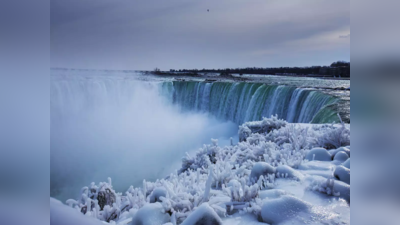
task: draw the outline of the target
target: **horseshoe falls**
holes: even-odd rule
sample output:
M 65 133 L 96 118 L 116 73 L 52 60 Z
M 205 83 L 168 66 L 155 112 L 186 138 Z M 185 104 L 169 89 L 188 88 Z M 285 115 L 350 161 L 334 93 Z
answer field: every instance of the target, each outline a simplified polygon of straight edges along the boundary
M 161 83 L 160 90 L 161 95 L 167 97 L 170 102 L 180 105 L 183 111 L 192 111 L 209 113 L 219 119 L 235 122 L 237 124 L 241 124 L 248 121 L 255 121 L 272 115 L 276 115 L 280 118 L 292 123 L 328 123 L 341 121 L 337 115 L 337 109 L 336 105 L 340 99 L 311 88 L 300 88 L 284 85 L 272 85 L 257 83 L 252 83 L 238 82 L 234 83 L 226 82 L 216 82 L 212 83 L 188 81 L 172 81 Z
M 123 212 L 110 219 L 116 224 L 126 224 L 130 219 L 135 224 L 150 224 L 139 220 L 140 215 L 155 203 L 150 199 L 162 190 L 171 190 L 176 193 L 165 195 L 175 212 L 183 212 L 177 224 L 184 224 L 199 207 L 196 203 L 206 200 L 211 210 L 221 210 L 220 219 L 222 225 L 238 224 L 238 219 L 243 218 L 239 223 L 247 225 L 260 222 L 258 218 L 270 218 L 270 204 L 298 204 L 315 207 L 319 210 L 299 212 L 300 220 L 312 224 L 349 224 L 350 219 L 350 183 L 349 179 L 350 161 L 350 124 L 325 124 L 339 121 L 350 113 L 350 91 L 343 88 L 349 85 L 343 81 L 299 78 L 284 82 L 281 77 L 270 77 L 264 83 L 259 80 L 242 82 L 221 79 L 214 82 L 207 82 L 204 78 L 168 77 L 155 77 L 144 74 L 120 71 L 52 70 L 50 85 L 50 149 L 50 198 L 75 204 L 73 211 L 80 211 L 84 219 L 94 215 L 98 220 L 109 221 L 102 214 L 92 213 L 94 209 L 107 214 L 109 209 Z M 235 214 L 226 218 L 227 209 L 238 203 L 244 208 L 248 202 L 255 205 L 256 213 Z M 267 175 L 267 180 L 256 182 L 252 174 L 257 174 L 267 165 L 277 172 Z M 339 197 L 325 191 L 328 186 L 340 192 Z M 304 181 L 310 181 L 319 187 L 311 190 Z M 283 194 L 273 199 L 268 198 L 274 192 Z M 51 202 L 52 209 L 63 204 Z M 329 161 L 314 161 L 327 156 Z M 289 122 L 278 120 L 270 115 L 274 115 Z M 298 220 L 291 220 L 287 223 L 298 224 Z M 265 125 L 278 132 L 268 131 Z M 315 147 L 318 152 L 318 156 L 312 152 Z M 251 126 L 261 127 L 261 131 Z M 111 199 L 109 203 L 103 199 Z

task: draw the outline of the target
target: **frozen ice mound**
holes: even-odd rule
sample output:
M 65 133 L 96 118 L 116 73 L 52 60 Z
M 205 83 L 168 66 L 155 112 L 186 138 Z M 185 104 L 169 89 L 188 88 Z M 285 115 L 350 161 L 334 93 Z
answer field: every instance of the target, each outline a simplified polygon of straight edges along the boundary
M 347 147 L 341 147 L 336 149 L 330 150 L 329 149 L 329 153 L 333 156 L 335 156 L 337 153 L 342 152 L 346 153 L 348 156 L 349 158 L 350 156 L 350 150 L 349 146 L 345 146 Z
M 150 203 L 161 202 L 161 197 L 165 197 L 167 196 L 167 192 L 165 188 L 159 187 L 157 188 L 155 188 L 152 192 L 149 197 L 149 201 Z
M 77 224 L 94 225 L 100 225 L 104 224 L 100 221 L 94 218 L 86 216 L 81 213 L 77 210 L 72 208 L 65 205 L 59 201 L 53 198 L 50 198 L 50 224 L 65 225 Z
M 277 224 L 296 217 L 300 213 L 308 213 L 311 208 L 311 204 L 308 203 L 298 198 L 291 196 L 283 196 L 276 199 L 269 200 L 264 203 L 261 210 L 261 216 L 263 221 L 270 224 Z
M 222 225 L 222 221 L 220 217 L 218 215 L 207 203 L 204 203 L 195 210 L 185 219 L 181 225 Z
M 347 155 L 348 154 L 342 151 L 341 151 L 339 152 L 334 155 L 334 159 L 332 160 L 336 161 L 343 162 L 347 160 L 348 158 L 349 160 L 349 156 Z
M 271 116 L 271 118 L 265 118 L 264 117 L 262 121 L 253 121 L 247 122 L 239 126 L 238 136 L 239 134 L 239 141 L 246 141 L 249 136 L 253 133 L 257 133 L 262 134 L 271 132 L 273 130 L 278 129 L 287 125 L 287 121 L 280 119 L 279 120 L 277 115 L 275 116 Z
M 348 159 L 344 162 L 342 164 L 343 166 L 349 169 L 350 169 L 350 158 Z
M 350 169 L 347 168 L 341 165 L 340 165 L 335 168 L 334 175 L 337 179 L 344 182 L 348 184 L 350 184 Z
M 163 211 L 163 207 L 161 203 L 155 202 L 157 203 L 150 203 L 145 205 L 137 211 L 130 225 L 158 225 L 166 223 L 171 221 L 170 215 L 168 213 L 164 213 Z
M 328 179 L 318 176 L 312 176 L 307 178 L 310 182 L 309 189 L 315 191 L 325 194 L 329 196 L 337 197 L 346 200 L 346 202 L 350 203 L 350 185 L 341 181 L 333 179 Z
M 276 168 L 276 177 L 279 178 L 288 178 L 298 180 L 302 180 L 304 177 L 305 176 L 298 171 L 286 165 L 281 165 Z
M 332 160 L 332 156 L 331 155 L 326 149 L 322 148 L 313 148 L 307 153 L 305 159 L 311 161 L 315 160 L 320 161 L 330 161 Z
M 350 203 L 350 185 L 340 181 L 335 181 L 333 186 L 334 190 L 335 191 L 339 193 L 339 197 L 343 198 L 344 199 L 348 202 Z
M 272 189 L 268 190 L 264 190 L 259 192 L 259 198 L 263 199 L 267 198 L 271 199 L 276 198 L 278 198 L 284 195 L 285 195 L 289 194 L 284 190 L 278 189 Z
M 249 179 L 252 183 L 257 182 L 261 175 L 262 176 L 267 176 L 270 174 L 275 174 L 276 170 L 276 169 L 267 163 L 263 162 L 256 162 L 252 168 L 251 173 Z

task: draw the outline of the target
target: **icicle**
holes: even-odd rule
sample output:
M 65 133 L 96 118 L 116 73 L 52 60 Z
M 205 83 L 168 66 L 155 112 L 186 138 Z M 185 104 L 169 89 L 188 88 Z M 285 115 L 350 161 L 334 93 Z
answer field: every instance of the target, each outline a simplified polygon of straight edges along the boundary
M 144 178 L 143 183 L 143 194 L 146 199 L 147 196 L 147 188 L 146 181 Z
M 212 182 L 212 175 L 213 173 L 212 168 L 214 167 L 210 166 L 208 178 L 206 182 L 204 195 L 203 199 L 204 201 L 208 201 L 210 191 Z
M 171 217 L 171 222 L 173 225 L 177 225 L 176 216 L 176 212 L 173 212 L 172 216 Z

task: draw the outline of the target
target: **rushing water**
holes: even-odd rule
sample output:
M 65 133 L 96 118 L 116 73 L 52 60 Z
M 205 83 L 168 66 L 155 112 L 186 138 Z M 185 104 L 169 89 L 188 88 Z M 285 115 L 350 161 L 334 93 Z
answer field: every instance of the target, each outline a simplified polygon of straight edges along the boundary
M 156 179 L 167 175 L 179 166 L 181 157 L 188 151 L 193 150 L 210 141 L 210 138 L 219 138 L 221 146 L 229 142 L 229 138 L 237 134 L 237 125 L 247 121 L 257 120 L 275 114 L 289 122 L 320 123 L 338 121 L 337 113 L 342 108 L 338 106 L 342 100 L 340 90 L 336 96 L 311 87 L 305 80 L 305 85 L 301 87 L 287 83 L 283 84 L 275 83 L 220 82 L 208 83 L 203 80 L 193 81 L 172 81 L 172 78 L 163 78 L 147 76 L 132 72 L 109 71 L 52 70 L 50 90 L 51 122 L 51 195 L 63 199 L 75 197 L 79 189 L 93 181 L 97 182 L 106 180 L 108 176 L 113 177 L 113 186 L 121 192 L 130 185 L 139 185 L 145 179 Z M 318 87 L 335 87 L 335 82 L 311 79 L 312 82 L 318 82 Z
M 153 180 L 164 177 L 180 168 L 181 158 L 186 153 L 196 150 L 205 143 L 209 143 L 211 138 L 217 138 L 222 146 L 228 144 L 230 137 L 237 135 L 237 125 L 231 122 L 217 120 L 203 113 L 182 113 L 178 106 L 169 104 L 159 91 L 159 82 L 143 81 L 113 74 L 102 75 L 91 72 L 81 72 L 77 74 L 66 72 L 53 71 L 50 87 L 51 123 L 51 174 L 51 196 L 64 200 L 76 197 L 82 187 L 94 182 L 106 181 L 108 176 L 113 179 L 113 185 L 116 190 L 123 192 L 131 185 L 139 186 L 144 180 Z
M 161 86 L 161 93 L 170 99 L 170 102 L 181 105 L 184 110 L 190 110 L 210 113 L 219 119 L 232 121 L 238 124 L 245 122 L 258 120 L 264 117 L 269 117 L 275 115 L 290 122 L 309 123 L 323 123 L 338 122 L 339 118 L 337 117 L 334 105 L 338 102 L 337 98 L 314 89 L 306 88 L 297 88 L 292 86 L 280 85 L 270 85 L 258 83 L 230 82 L 216 82 L 212 83 L 202 82 L 191 82 L 175 81 L 173 82 L 163 82 Z

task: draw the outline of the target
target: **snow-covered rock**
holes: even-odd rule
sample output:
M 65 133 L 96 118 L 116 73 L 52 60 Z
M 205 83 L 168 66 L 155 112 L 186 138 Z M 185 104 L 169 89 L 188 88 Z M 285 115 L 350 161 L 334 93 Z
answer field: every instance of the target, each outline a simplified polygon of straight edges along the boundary
M 350 158 L 350 147 L 349 149 L 347 145 L 346 147 L 341 147 L 336 149 L 330 150 L 329 149 L 329 153 L 333 156 L 335 156 L 337 153 L 342 152 L 346 153 Z
M 50 198 L 50 224 L 65 225 L 77 224 L 94 225 L 100 225 L 104 224 L 100 221 L 92 217 L 86 216 L 80 212 L 80 211 L 63 204 L 59 201 L 53 198 Z
M 264 203 L 261 210 L 261 216 L 263 221 L 270 224 L 277 224 L 296 217 L 300 213 L 308 213 L 311 208 L 311 204 L 308 203 L 298 198 L 291 196 L 283 196 L 276 199 L 269 200 Z
M 97 197 L 98 203 L 100 207 L 101 211 L 103 209 L 105 205 L 113 206 L 112 205 L 114 202 L 115 204 L 116 198 L 115 193 L 109 188 L 105 188 L 105 190 L 100 191 L 97 193 Z
M 166 223 L 171 221 L 170 215 L 168 213 L 164 213 L 163 210 L 163 206 L 158 202 L 154 203 L 147 204 L 137 211 L 130 225 L 158 225 Z
M 267 177 L 270 174 L 275 174 L 276 170 L 276 169 L 267 163 L 263 162 L 259 162 L 255 163 L 251 171 L 251 173 L 249 179 L 253 183 L 258 181 L 258 180 L 262 175 Z
M 350 169 L 350 158 L 348 159 L 344 162 L 342 164 L 343 166 L 349 169 Z
M 339 197 L 345 199 L 349 204 L 350 202 L 350 185 L 340 181 L 335 181 L 333 187 L 335 192 L 339 193 Z
M 334 156 L 334 159 L 333 160 L 341 162 L 345 162 L 348 158 L 349 160 L 349 158 L 348 154 L 343 151 L 339 151 L 341 152 L 337 152 Z
M 345 199 L 349 204 L 350 202 L 350 185 L 338 180 L 331 179 L 327 179 L 319 176 L 312 176 L 307 178 L 310 182 L 310 189 L 327 195 L 341 198 Z
M 340 165 L 335 168 L 334 175 L 337 179 L 344 182 L 348 184 L 350 184 L 350 169 L 347 168 L 341 165 Z
M 185 219 L 181 225 L 222 225 L 222 221 L 220 217 L 218 215 L 207 203 L 204 203 L 194 211 Z
M 330 161 L 332 160 L 332 156 L 331 155 L 326 149 L 322 148 L 313 148 L 307 153 L 305 159 L 311 161 L 315 160 L 320 161 Z
M 289 178 L 298 180 L 302 180 L 304 177 L 305 176 L 298 171 L 286 165 L 281 165 L 276 168 L 276 177 L 279 178 Z
M 149 201 L 150 203 L 161 202 L 161 201 L 160 197 L 165 197 L 167 196 L 167 192 L 165 188 L 159 187 L 157 188 L 155 188 L 152 192 L 149 197 Z
M 259 198 L 263 199 L 267 198 L 271 199 L 274 198 L 278 198 L 284 195 L 285 195 L 289 194 L 284 190 L 278 189 L 272 189 L 268 190 L 264 190 L 259 192 Z
M 239 137 L 239 141 L 246 141 L 249 136 L 253 133 L 257 133 L 262 134 L 271 132 L 273 130 L 278 129 L 287 125 L 287 122 L 281 119 L 278 119 L 278 116 L 272 116 L 269 118 L 265 118 L 264 117 L 262 121 L 255 121 L 247 122 L 239 126 L 239 130 L 238 133 Z

